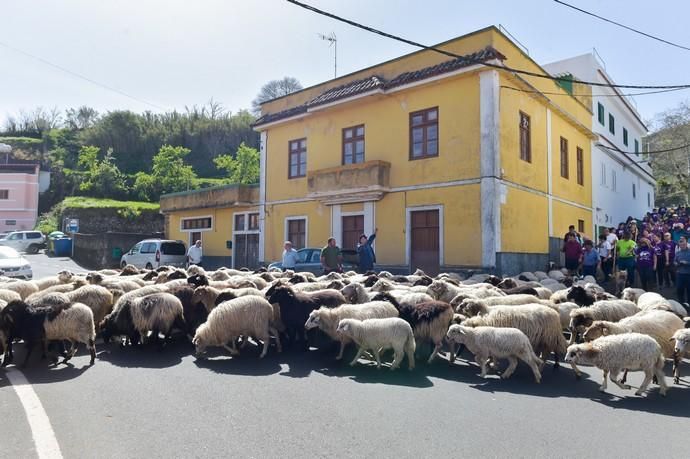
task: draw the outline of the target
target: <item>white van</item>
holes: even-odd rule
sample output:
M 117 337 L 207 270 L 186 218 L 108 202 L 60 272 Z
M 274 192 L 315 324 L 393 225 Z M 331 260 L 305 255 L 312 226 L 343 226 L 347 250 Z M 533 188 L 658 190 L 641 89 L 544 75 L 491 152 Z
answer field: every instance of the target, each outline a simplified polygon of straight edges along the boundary
M 121 258 L 120 266 L 123 268 L 128 264 L 134 265 L 138 268 L 154 269 L 160 266 L 175 266 L 184 268 L 186 265 L 186 246 L 181 240 L 175 240 L 148 239 L 141 241 L 131 248 L 129 252 L 125 253 Z

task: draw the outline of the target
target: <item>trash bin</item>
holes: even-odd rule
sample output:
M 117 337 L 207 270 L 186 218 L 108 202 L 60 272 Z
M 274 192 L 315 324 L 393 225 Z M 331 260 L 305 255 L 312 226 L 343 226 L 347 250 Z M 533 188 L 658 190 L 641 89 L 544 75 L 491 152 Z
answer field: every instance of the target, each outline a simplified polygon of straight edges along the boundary
M 56 256 L 71 256 L 72 250 L 72 239 L 67 237 L 66 238 L 54 239 L 54 252 Z
M 122 248 L 118 247 L 114 247 L 112 250 L 112 258 L 119 261 L 121 259 L 122 255 Z

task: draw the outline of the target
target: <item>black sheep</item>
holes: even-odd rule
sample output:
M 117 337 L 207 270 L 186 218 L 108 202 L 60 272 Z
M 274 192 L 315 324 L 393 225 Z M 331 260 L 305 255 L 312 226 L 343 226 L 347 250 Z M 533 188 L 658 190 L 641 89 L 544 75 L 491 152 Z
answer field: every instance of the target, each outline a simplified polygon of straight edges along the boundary
M 184 279 L 188 276 L 187 275 L 184 271 L 180 270 L 175 270 L 168 275 L 167 278 L 168 281 L 178 279 Z
M 192 285 L 196 287 L 209 285 L 209 283 L 208 278 L 204 275 L 200 274 L 196 274 L 187 278 L 187 282 Z
M 371 288 L 379 279 L 378 275 L 374 274 L 372 274 L 367 277 L 363 283 L 364 287 Z
M 171 289 L 169 292 L 175 296 L 181 301 L 183 308 L 183 313 L 186 326 L 187 327 L 186 332 L 189 336 L 193 337 L 199 325 L 205 322 L 208 316 L 208 312 L 205 306 L 201 302 L 194 304 L 192 302 L 192 297 L 195 290 L 190 286 L 179 286 Z
M 416 280 L 413 284 L 413 286 L 429 286 L 433 282 L 432 278 L 426 275 L 423 275 L 420 279 Z
M 271 287 L 272 291 L 266 295 L 268 301 L 272 304 L 278 303 L 280 308 L 281 319 L 286 329 L 286 333 L 290 342 L 296 342 L 298 337 L 304 337 L 304 326 L 311 312 L 322 306 L 333 307 L 346 303 L 344 296 L 338 290 L 323 290 L 316 292 L 300 292 L 287 285 L 276 284 Z
M 595 295 L 590 293 L 581 286 L 572 286 L 570 290 L 567 295 L 567 299 L 574 302 L 580 306 L 591 306 L 596 300 Z
M 538 293 L 536 289 L 532 287 L 528 286 L 519 286 L 514 288 L 506 288 L 501 290 L 508 295 L 523 294 L 533 295 L 538 297 Z
M 137 344 L 140 340 L 140 334 L 135 328 L 131 312 L 131 303 L 125 302 L 116 310 L 106 316 L 99 325 L 100 334 L 103 339 L 104 343 L 109 343 L 112 337 L 118 335 L 122 335 L 126 336 L 131 344 Z
M 32 307 L 20 300 L 16 300 L 9 303 L 4 309 L 0 310 L 0 328 L 6 336 L 7 341 L 7 345 L 4 351 L 4 357 L 2 366 L 6 366 L 13 361 L 13 352 L 12 345 L 14 340 L 22 339 L 25 343 L 27 348 L 27 352 L 22 366 L 26 366 L 35 346 L 38 344 L 45 345 L 45 335 L 44 322 L 49 315 L 53 316 L 56 314 L 52 307 Z
M 235 294 L 231 291 L 221 291 L 218 296 L 217 296 L 214 304 L 217 306 L 222 303 L 222 302 L 231 300 L 237 298 L 237 295 Z

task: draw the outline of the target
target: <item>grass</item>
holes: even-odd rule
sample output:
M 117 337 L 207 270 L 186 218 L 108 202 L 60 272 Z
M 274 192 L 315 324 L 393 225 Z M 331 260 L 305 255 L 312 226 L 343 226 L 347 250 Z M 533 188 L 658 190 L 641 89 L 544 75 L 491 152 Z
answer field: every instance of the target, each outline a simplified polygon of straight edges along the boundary
M 218 178 L 196 178 L 193 183 L 195 189 L 205 188 L 225 185 L 228 184 L 226 179 Z
M 23 137 L 0 136 L 0 141 L 4 142 L 13 143 L 38 144 L 42 144 L 43 140 L 39 138 Z
M 144 210 L 159 211 L 160 207 L 159 203 L 155 203 L 134 201 L 120 201 L 109 199 L 102 199 L 96 198 L 75 196 L 66 198 L 62 203 L 63 208 L 90 209 L 106 209 L 106 208 L 122 210 L 126 209 L 134 211 L 140 211 Z

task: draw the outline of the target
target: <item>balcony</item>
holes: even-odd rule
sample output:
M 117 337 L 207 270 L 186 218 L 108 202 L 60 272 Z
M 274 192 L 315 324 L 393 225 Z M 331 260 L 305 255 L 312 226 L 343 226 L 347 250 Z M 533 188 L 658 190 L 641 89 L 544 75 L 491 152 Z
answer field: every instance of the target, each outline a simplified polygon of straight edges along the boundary
M 328 205 L 380 200 L 389 190 L 390 172 L 390 163 L 384 161 L 375 160 L 362 163 L 347 165 L 307 172 L 308 188 L 308 198 L 317 199 Z
M 225 208 L 229 207 L 258 205 L 259 201 L 259 187 L 256 185 L 229 185 L 185 192 L 173 193 L 161 196 L 160 201 L 160 208 L 162 213 L 186 210 L 208 208 Z

